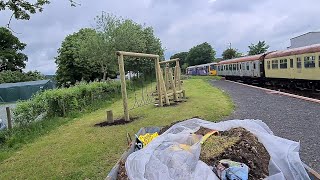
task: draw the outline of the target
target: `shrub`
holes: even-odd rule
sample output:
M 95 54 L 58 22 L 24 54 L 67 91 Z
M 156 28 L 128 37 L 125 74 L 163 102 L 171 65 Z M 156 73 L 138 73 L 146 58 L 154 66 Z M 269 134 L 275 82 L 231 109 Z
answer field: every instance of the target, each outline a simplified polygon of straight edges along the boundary
M 35 71 L 30 71 L 26 73 L 19 71 L 12 71 L 6 70 L 8 71 L 1 71 L 0 74 L 0 84 L 3 83 L 14 83 L 19 82 L 32 81 L 41 80 L 45 78 L 44 76 L 39 73 L 41 72 Z
M 121 93 L 121 87 L 120 82 L 110 81 L 105 82 L 94 82 L 88 83 L 82 82 L 72 87 L 68 88 L 53 89 L 38 93 L 28 100 L 18 102 L 16 107 L 14 111 L 14 117 L 15 123 L 19 126 L 23 126 L 42 118 L 43 117 L 52 117 L 56 116 L 65 117 L 71 113 L 78 112 L 85 110 L 88 106 L 93 105 L 99 102 L 107 100 L 116 95 Z

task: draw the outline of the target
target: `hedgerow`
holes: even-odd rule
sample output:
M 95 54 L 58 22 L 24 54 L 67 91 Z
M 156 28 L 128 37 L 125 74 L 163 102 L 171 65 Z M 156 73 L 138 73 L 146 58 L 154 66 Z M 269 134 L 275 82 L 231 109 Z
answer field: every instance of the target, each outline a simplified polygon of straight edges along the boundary
M 99 102 L 107 100 L 116 95 L 121 93 L 121 85 L 119 82 L 111 81 L 105 82 L 94 82 L 88 83 L 82 82 L 72 87 L 66 88 L 62 88 L 44 91 L 35 95 L 29 100 L 23 101 L 18 102 L 16 107 L 14 111 L 14 119 L 15 125 L 22 126 L 27 125 L 44 117 L 63 117 L 67 116 L 72 113 L 76 112 L 80 112 L 86 109 L 88 106 L 93 105 Z

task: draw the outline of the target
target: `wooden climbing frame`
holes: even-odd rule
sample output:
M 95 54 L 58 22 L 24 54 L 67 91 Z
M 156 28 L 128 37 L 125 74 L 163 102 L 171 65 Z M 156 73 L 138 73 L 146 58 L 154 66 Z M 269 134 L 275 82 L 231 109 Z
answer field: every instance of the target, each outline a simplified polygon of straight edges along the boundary
M 171 100 L 177 101 L 185 99 L 185 91 L 182 89 L 180 75 L 181 77 L 181 72 L 179 63 L 179 59 L 174 59 L 160 62 L 159 55 L 151 54 L 138 53 L 132 52 L 117 51 L 116 53 L 118 57 L 119 70 L 121 83 L 121 90 L 123 102 L 124 118 L 126 121 L 130 121 L 128 105 L 128 100 L 126 88 L 125 74 L 124 63 L 124 56 L 146 58 L 150 58 L 155 60 L 155 67 L 157 86 L 158 106 L 164 106 L 164 100 L 166 105 L 170 105 L 170 97 L 174 98 Z M 161 64 L 166 64 L 165 78 L 163 78 L 163 72 L 161 68 Z M 175 62 L 174 73 L 170 67 L 169 69 L 169 63 L 173 63 Z
M 171 104 L 170 100 L 176 102 L 185 100 L 185 90 L 182 89 L 181 78 L 181 71 L 179 62 L 179 58 L 175 58 L 177 59 L 166 60 L 166 61 L 159 62 L 156 68 L 157 68 L 160 75 L 159 82 L 160 83 L 158 87 L 160 87 L 158 91 L 159 95 L 160 93 L 159 100 L 159 106 L 163 106 L 164 101 L 166 105 L 170 105 Z M 164 77 L 165 77 L 163 80 L 163 72 L 160 65 L 163 65 L 161 64 L 165 64 Z M 170 63 L 175 63 L 174 71 L 173 69 L 169 67 Z

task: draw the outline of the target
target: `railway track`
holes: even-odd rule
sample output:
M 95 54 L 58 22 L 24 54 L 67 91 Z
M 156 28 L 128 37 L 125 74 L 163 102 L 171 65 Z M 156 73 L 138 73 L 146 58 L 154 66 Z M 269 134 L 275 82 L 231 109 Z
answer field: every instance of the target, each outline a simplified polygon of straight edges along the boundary
M 280 87 L 269 85 L 264 85 L 253 83 L 248 83 L 238 80 L 228 80 L 231 81 L 236 82 L 253 86 L 269 89 L 274 91 L 287 93 L 299 96 L 301 96 L 314 99 L 320 100 L 320 92 L 313 92 L 309 90 L 291 89 Z

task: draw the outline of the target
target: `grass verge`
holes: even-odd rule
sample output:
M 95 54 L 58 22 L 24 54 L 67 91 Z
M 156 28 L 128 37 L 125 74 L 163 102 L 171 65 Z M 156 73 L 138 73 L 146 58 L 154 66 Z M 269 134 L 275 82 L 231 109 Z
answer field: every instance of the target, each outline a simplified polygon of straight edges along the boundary
M 94 127 L 94 124 L 105 120 L 105 109 L 113 109 L 115 117 L 120 117 L 122 113 L 122 101 L 119 100 L 104 108 L 94 112 L 85 114 L 70 121 L 47 134 L 37 139 L 32 143 L 26 145 L 0 164 L 0 179 L 83 179 L 87 178 L 92 179 L 104 179 L 126 148 L 126 133 L 128 132 L 132 135 L 142 127 L 151 126 L 164 126 L 176 121 L 187 119 L 196 116 L 212 121 L 216 121 L 231 113 L 233 106 L 229 97 L 225 94 L 205 81 L 206 78 L 192 78 L 185 81 L 184 86 L 188 101 L 177 106 L 157 108 L 151 105 L 135 109 L 130 112 L 130 116 L 139 116 L 139 119 L 129 124 L 109 127 Z M 129 97 L 129 101 L 132 105 L 134 97 Z

